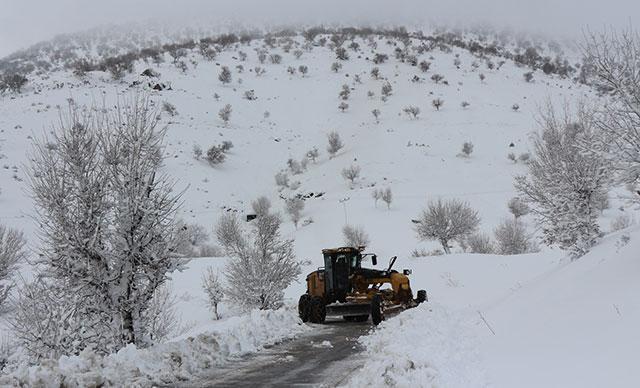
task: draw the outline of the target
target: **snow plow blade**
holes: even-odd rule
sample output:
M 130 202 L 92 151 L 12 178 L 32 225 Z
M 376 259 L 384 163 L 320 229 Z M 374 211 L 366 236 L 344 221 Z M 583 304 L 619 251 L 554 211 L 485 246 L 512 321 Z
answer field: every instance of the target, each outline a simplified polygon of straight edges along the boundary
M 336 303 L 334 304 L 330 304 L 326 306 L 326 312 L 327 316 L 357 316 L 366 315 L 370 314 L 371 310 L 371 303 Z

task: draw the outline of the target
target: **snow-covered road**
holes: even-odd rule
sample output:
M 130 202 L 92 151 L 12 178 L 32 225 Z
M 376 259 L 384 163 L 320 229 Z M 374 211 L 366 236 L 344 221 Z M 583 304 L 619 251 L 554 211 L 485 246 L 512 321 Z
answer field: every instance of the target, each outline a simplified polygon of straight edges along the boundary
M 315 386 L 332 387 L 345 384 L 349 375 L 355 370 L 362 366 L 361 346 L 358 341 L 359 337 L 368 333 L 372 326 L 371 322 L 357 323 L 334 320 L 322 325 L 311 325 L 315 330 L 290 341 L 286 341 L 232 363 L 225 367 L 216 369 L 214 373 L 203 376 L 197 386 L 206 387 L 244 387 L 251 386 L 270 387 Z

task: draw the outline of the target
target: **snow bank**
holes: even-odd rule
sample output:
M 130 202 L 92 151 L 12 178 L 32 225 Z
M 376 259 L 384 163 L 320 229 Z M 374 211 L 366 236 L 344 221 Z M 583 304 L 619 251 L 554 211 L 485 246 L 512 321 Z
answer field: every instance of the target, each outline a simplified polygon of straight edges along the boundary
M 0 378 L 0 386 L 73 387 L 100 386 L 149 386 L 188 381 L 214 367 L 223 363 L 232 357 L 258 351 L 264 346 L 289 338 L 308 330 L 292 309 L 282 309 L 275 311 L 253 311 L 249 314 L 230 318 L 211 325 L 210 330 L 195 336 L 181 339 L 146 349 L 138 349 L 133 345 L 128 346 L 117 353 L 102 357 L 89 350 L 84 351 L 79 356 L 62 357 L 58 360 L 47 360 L 36 366 L 29 366 L 24 363 L 12 366 L 13 372 Z
M 437 304 L 428 303 L 402 313 L 382 323 L 371 335 L 362 337 L 360 341 L 365 347 L 365 364 L 352 377 L 346 386 L 353 387 L 376 386 L 411 387 L 479 387 L 487 385 L 475 344 L 464 321 L 459 317 L 451 314 L 443 307 Z

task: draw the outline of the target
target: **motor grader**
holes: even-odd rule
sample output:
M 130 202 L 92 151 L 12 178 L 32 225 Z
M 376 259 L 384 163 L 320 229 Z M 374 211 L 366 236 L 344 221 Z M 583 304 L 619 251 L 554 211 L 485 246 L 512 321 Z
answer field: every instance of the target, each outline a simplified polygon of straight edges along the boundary
M 348 321 L 364 322 L 371 316 L 372 322 L 376 325 L 385 319 L 385 315 L 414 307 L 427 300 L 426 290 L 419 290 L 414 300 L 408 277 L 412 271 L 407 269 L 400 273 L 392 269 L 397 257 L 392 257 L 387 270 L 380 270 L 361 267 L 362 261 L 369 256 L 373 265 L 377 265 L 377 255 L 369 253 L 363 254 L 364 247 L 342 247 L 322 250 L 324 261 L 324 266 L 306 276 L 307 292 L 300 297 L 298 307 L 299 315 L 303 322 L 323 323 L 327 316 L 341 316 Z M 381 288 L 385 285 L 390 285 L 390 288 Z

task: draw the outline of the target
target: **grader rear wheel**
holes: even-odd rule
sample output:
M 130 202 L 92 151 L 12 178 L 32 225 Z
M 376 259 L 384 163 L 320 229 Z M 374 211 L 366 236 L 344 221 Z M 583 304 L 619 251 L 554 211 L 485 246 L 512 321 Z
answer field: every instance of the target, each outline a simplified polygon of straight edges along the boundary
M 309 321 L 310 315 L 310 304 L 311 298 L 309 294 L 303 294 L 300 298 L 299 300 L 298 307 L 299 316 L 302 321 L 305 322 Z

